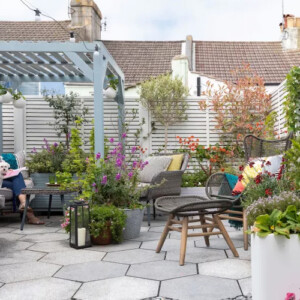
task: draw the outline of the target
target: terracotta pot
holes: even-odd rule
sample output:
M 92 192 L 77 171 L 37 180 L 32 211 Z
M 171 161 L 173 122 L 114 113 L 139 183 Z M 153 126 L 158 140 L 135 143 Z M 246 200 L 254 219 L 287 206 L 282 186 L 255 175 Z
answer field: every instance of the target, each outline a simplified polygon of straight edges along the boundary
M 110 225 L 108 225 L 108 227 L 103 231 L 102 235 L 100 235 L 97 237 L 91 236 L 91 240 L 94 245 L 107 245 L 111 243 L 112 241 L 112 234 L 110 229 Z

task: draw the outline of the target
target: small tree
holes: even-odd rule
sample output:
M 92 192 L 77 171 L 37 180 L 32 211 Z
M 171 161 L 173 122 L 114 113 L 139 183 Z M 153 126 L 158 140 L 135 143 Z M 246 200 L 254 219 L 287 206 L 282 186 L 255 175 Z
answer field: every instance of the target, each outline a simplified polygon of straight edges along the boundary
M 178 77 L 172 78 L 171 74 L 166 75 L 161 75 L 157 77 L 151 79 L 141 84 L 140 93 L 140 100 L 143 106 L 147 108 L 153 115 L 156 121 L 160 123 L 164 126 L 165 142 L 165 151 L 167 150 L 168 138 L 168 128 L 176 123 L 187 119 L 186 110 L 188 106 L 185 98 L 189 95 L 189 91 Z
M 65 143 L 68 150 L 69 148 L 71 128 L 74 127 L 77 120 L 81 120 L 82 122 L 86 122 L 85 116 L 88 113 L 88 109 L 84 107 L 81 112 L 80 102 L 78 98 L 75 97 L 79 96 L 76 93 L 70 92 L 70 94 L 62 95 L 57 95 L 55 98 L 54 95 L 48 95 L 44 92 L 44 97 L 45 101 L 49 103 L 49 107 L 53 108 L 54 118 L 55 119 L 54 123 L 49 124 L 53 126 L 57 133 L 58 137 L 65 136 Z
M 243 140 L 246 134 L 251 134 L 268 138 L 274 136 L 274 120 L 277 116 L 273 111 L 271 114 L 271 105 L 270 96 L 266 91 L 263 79 L 253 72 L 247 64 L 241 69 L 237 69 L 234 73 L 236 77 L 236 82 L 225 82 L 225 84 L 215 87 L 213 83 L 207 81 L 207 89 L 204 93 L 208 98 L 209 105 L 216 114 L 215 118 L 216 122 L 215 128 L 221 132 L 221 138 L 223 142 L 234 141 L 237 153 L 240 153 Z M 207 105 L 205 101 L 199 103 L 201 109 L 206 109 Z

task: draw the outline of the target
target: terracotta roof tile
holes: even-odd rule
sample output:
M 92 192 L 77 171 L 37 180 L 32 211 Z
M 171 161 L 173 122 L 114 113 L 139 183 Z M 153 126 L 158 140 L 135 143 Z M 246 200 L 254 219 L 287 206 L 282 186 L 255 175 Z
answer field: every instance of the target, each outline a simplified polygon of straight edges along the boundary
M 234 80 L 231 70 L 240 67 L 245 63 L 249 63 L 252 69 L 260 76 L 264 79 L 266 84 L 279 84 L 284 80 L 291 67 L 296 65 L 300 66 L 300 50 L 287 51 L 282 49 L 281 42 L 221 42 L 195 41 L 196 68 L 196 72 L 222 80 Z

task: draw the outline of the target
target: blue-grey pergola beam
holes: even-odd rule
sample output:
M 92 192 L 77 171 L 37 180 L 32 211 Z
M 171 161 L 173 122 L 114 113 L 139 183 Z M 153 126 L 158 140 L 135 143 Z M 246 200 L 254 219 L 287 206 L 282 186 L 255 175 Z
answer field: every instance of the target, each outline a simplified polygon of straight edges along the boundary
M 63 43 L 57 42 L 52 43 L 46 42 L 17 42 L 19 41 L 6 42 L 0 41 L 0 81 L 9 81 L 14 89 L 22 82 L 94 82 L 95 138 L 95 152 L 104 155 L 104 119 L 103 96 L 103 87 L 106 72 L 111 72 L 117 76 L 119 80 L 119 91 L 116 99 L 119 105 L 119 131 L 121 135 L 124 122 L 124 74 L 106 48 L 102 42 L 97 42 L 99 50 L 99 55 L 94 55 L 95 43 L 71 43 L 67 42 Z M 2 127 L 0 133 L 0 150 L 2 153 Z M 0 103 L 0 126 L 2 123 L 2 106 Z

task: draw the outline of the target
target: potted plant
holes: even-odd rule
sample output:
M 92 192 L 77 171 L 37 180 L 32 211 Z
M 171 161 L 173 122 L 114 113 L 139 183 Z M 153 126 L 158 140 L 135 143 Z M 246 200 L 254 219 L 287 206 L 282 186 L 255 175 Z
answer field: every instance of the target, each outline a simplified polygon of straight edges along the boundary
M 21 92 L 17 92 L 12 94 L 13 102 L 13 106 L 16 108 L 23 109 L 25 107 L 26 103 L 25 99 Z
M 117 94 L 117 90 L 119 81 L 117 80 L 113 74 L 109 74 L 111 75 L 107 75 L 108 82 L 108 86 L 107 87 L 104 91 L 104 95 L 108 98 L 113 99 L 115 98 Z
M 12 101 L 13 101 L 13 103 L 14 107 L 19 108 L 24 108 L 26 103 L 25 100 L 25 99 L 21 92 L 16 92 L 15 94 L 11 88 L 5 88 L 4 86 L 0 85 L 0 103 L 8 103 Z
M 90 225 L 90 230 L 92 243 L 98 245 L 106 245 L 111 243 L 112 241 L 117 242 L 121 242 L 123 238 L 123 229 L 125 225 L 126 220 L 126 216 L 125 212 L 119 209 L 112 205 L 106 205 L 98 206 L 100 205 L 95 205 L 91 207 L 90 216 L 91 220 Z
M 12 99 L 11 89 L 5 88 L 4 86 L 0 85 L 0 103 L 7 103 L 11 102 L 13 98 Z
M 252 294 L 254 299 L 284 299 L 287 292 L 298 292 L 297 299 L 300 297 L 299 291 L 300 265 L 299 255 L 300 251 L 300 200 L 294 192 L 289 192 L 285 191 L 276 196 L 265 198 L 260 198 L 249 206 L 246 210 L 248 221 L 252 225 L 251 234 L 252 282 Z

